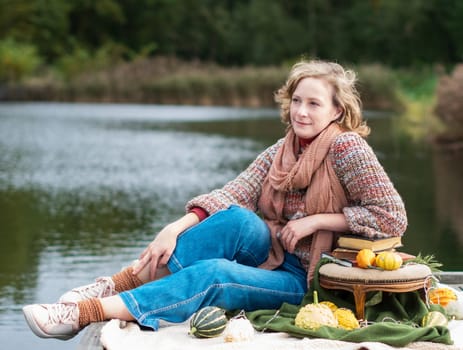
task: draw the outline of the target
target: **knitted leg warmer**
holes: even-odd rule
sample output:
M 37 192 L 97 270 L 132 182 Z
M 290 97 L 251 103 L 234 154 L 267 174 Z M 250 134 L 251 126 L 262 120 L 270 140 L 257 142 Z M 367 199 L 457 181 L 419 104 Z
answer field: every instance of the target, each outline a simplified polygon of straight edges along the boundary
M 131 265 L 120 272 L 113 275 L 112 279 L 115 285 L 115 291 L 120 292 L 133 289 L 143 284 L 143 283 L 137 276 L 132 273 L 133 269 Z
M 93 322 L 101 322 L 105 320 L 103 308 L 100 300 L 96 298 L 92 298 L 87 300 L 81 301 L 77 303 L 79 311 L 79 327 L 82 328 L 88 325 Z

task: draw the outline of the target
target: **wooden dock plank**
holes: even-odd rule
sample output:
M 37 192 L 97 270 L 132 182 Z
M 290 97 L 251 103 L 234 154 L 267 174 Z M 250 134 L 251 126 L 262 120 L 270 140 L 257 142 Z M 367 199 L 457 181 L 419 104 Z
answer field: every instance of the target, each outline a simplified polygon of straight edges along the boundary
M 77 347 L 77 350 L 103 350 L 103 347 L 100 342 L 100 336 L 101 330 L 106 323 L 107 322 L 100 322 L 96 323 L 93 323 L 86 327 L 84 334 L 80 342 Z
M 463 291 L 463 272 L 459 271 L 447 271 L 443 272 L 437 273 L 434 275 L 439 279 L 441 283 L 450 285 L 455 288 Z

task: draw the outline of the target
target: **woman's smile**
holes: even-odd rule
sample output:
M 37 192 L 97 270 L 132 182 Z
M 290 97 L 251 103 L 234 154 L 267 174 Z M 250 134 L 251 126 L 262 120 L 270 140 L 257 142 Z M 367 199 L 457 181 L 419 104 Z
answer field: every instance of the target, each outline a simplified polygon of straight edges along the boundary
M 312 122 L 299 120 L 295 120 L 294 123 L 295 123 L 302 126 L 307 126 L 312 125 Z

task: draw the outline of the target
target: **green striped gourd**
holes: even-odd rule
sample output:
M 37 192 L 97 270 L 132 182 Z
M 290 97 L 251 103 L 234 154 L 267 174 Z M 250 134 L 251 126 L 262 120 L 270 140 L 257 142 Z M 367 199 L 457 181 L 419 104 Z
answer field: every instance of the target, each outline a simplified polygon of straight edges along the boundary
M 438 311 L 430 311 L 423 317 L 422 322 L 422 326 L 425 327 L 430 326 L 428 327 L 437 326 L 447 326 L 448 322 L 448 320 L 446 316 L 442 313 Z
M 198 338 L 210 338 L 218 336 L 225 330 L 226 325 L 228 321 L 224 310 L 218 307 L 212 306 L 208 306 L 201 309 L 194 314 L 190 320 L 190 334 Z

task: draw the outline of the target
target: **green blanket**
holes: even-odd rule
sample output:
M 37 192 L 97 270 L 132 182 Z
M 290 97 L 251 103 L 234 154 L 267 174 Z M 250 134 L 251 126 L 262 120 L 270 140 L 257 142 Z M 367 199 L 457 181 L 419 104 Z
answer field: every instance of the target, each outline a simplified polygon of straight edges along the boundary
M 323 326 L 315 331 L 303 329 L 295 326 L 294 319 L 301 306 L 312 302 L 313 291 L 317 290 L 319 301 L 327 300 L 333 302 L 339 307 L 346 307 L 355 311 L 355 306 L 352 293 L 343 291 L 328 290 L 321 288 L 318 282 L 318 268 L 327 261 L 321 260 L 317 268 L 312 286 L 300 305 L 283 304 L 279 310 L 258 310 L 245 314 L 258 331 L 272 331 L 285 332 L 296 337 L 322 338 L 352 342 L 360 342 L 375 341 L 398 347 L 403 347 L 412 342 L 421 341 L 427 341 L 453 345 L 448 328 L 443 326 L 425 327 L 419 327 L 421 319 L 429 310 L 426 305 L 420 297 L 419 292 L 397 293 L 391 293 L 373 292 L 368 294 L 365 311 L 365 316 L 369 322 L 369 326 L 349 331 L 337 328 Z M 443 311 L 438 305 L 432 308 Z

